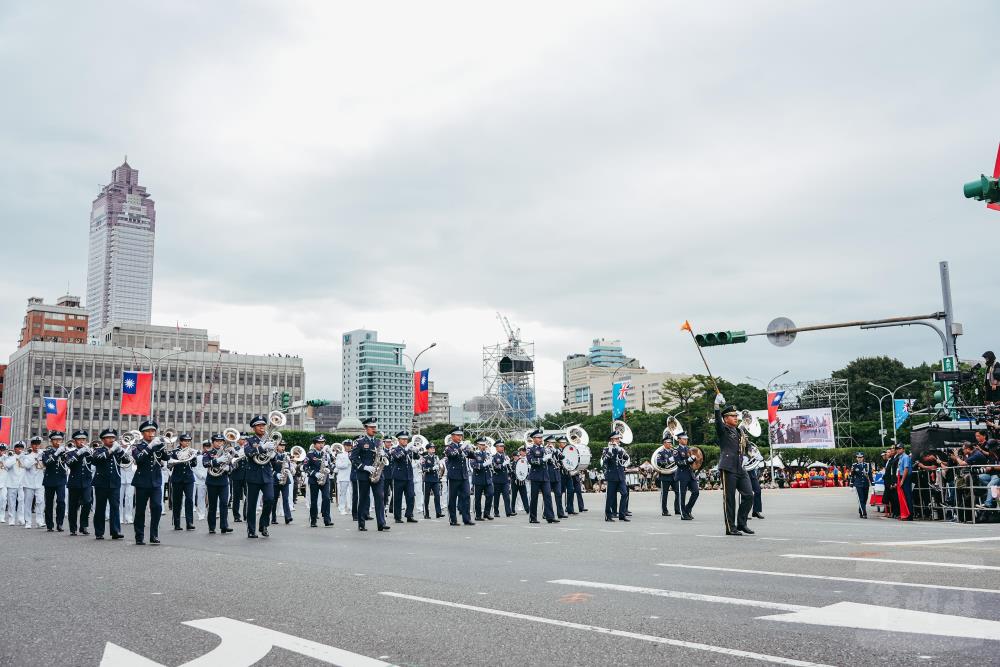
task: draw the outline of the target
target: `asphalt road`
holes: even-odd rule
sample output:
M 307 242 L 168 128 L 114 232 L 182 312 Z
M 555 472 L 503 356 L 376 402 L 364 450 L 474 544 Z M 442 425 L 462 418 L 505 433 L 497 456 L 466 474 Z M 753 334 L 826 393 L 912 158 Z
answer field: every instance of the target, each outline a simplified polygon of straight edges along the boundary
M 756 536 L 724 537 L 719 492 L 702 492 L 691 523 L 660 515 L 656 493 L 633 493 L 631 523 L 603 522 L 603 495 L 586 494 L 589 512 L 552 525 L 528 525 L 526 515 L 452 528 L 445 519 L 393 526 L 389 533 L 359 533 L 347 517 L 335 515 L 335 527 L 310 529 L 302 500 L 294 524 L 274 526 L 269 539 L 247 540 L 242 523 L 232 535 L 208 535 L 203 521 L 195 532 L 173 532 L 169 520 L 161 522 L 161 546 L 136 546 L 131 539 L 114 542 L 0 525 L 0 551 L 3 561 L 5 640 L 0 646 L 2 665 L 173 665 L 365 665 L 364 656 L 397 665 L 744 664 L 797 661 L 835 665 L 934 664 L 995 664 L 1000 638 L 995 619 L 1000 601 L 1000 531 L 993 527 L 857 519 L 852 489 L 765 491 L 765 520 L 752 521 Z M 881 544 L 932 540 L 926 544 Z

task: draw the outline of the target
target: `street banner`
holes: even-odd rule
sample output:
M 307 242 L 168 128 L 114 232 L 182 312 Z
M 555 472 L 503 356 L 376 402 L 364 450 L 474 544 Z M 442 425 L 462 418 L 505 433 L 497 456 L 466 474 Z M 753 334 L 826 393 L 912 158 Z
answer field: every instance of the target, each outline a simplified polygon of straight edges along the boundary
M 414 373 L 414 415 L 429 413 L 429 369 L 425 369 Z
M 915 399 L 894 399 L 894 418 L 895 428 L 898 429 L 906 422 L 909 417 Z
M 833 427 L 832 408 L 817 408 L 777 411 L 774 422 L 769 423 L 769 442 L 772 448 L 814 448 L 818 449 L 835 448 L 836 444 Z
M 627 396 L 632 387 L 631 382 L 627 381 L 613 383 L 612 390 L 612 419 L 623 419 L 625 414 L 626 408 Z

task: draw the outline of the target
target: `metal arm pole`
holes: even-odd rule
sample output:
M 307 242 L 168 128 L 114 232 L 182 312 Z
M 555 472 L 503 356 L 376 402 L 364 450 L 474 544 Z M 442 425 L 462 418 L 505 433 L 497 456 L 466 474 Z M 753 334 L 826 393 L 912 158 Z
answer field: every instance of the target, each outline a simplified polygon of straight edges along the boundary
M 881 445 L 884 447 L 884 443 L 885 433 L 882 406 L 882 402 L 886 396 L 879 396 L 872 392 L 866 390 L 866 393 L 873 396 L 878 400 L 879 404 L 880 430 Z

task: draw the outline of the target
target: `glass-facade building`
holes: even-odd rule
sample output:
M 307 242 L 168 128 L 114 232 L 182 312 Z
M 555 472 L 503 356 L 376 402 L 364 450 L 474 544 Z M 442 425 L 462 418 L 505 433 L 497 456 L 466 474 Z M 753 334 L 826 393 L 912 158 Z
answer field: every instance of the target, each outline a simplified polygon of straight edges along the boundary
M 377 417 L 380 432 L 393 434 L 399 430 L 411 430 L 413 417 L 413 382 L 411 373 L 405 365 L 403 354 L 405 344 L 378 341 L 377 331 L 360 329 L 345 333 L 342 337 L 342 370 L 343 416 L 361 419 Z
M 628 360 L 622 351 L 622 346 L 619 340 L 594 339 L 587 355 L 589 361 L 589 365 L 600 367 L 616 367 L 622 365 Z
M 127 161 L 113 170 L 111 183 L 104 186 L 92 205 L 90 220 L 86 307 L 89 312 L 89 324 L 92 337 L 113 322 L 150 324 L 151 309 L 155 227 L 155 204 L 144 187 L 138 184 L 138 170 L 131 168 Z

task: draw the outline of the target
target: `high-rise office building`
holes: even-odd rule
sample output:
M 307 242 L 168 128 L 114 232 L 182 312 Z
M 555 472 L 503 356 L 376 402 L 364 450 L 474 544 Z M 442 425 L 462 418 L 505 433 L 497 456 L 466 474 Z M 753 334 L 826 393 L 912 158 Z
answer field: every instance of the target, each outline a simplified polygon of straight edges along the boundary
M 344 333 L 342 339 L 343 348 L 342 365 L 343 419 L 377 417 L 380 431 L 392 434 L 403 429 L 410 430 L 413 418 L 413 382 L 411 373 L 404 364 L 403 352 L 406 344 L 398 343 L 380 342 L 376 331 L 360 329 Z
M 637 373 L 645 372 L 638 360 L 625 356 L 620 340 L 592 339 L 592 345 L 586 355 L 579 353 L 568 355 L 563 362 L 563 377 L 564 391 L 563 410 L 580 411 L 583 406 L 589 406 L 591 402 L 589 380 L 607 374 L 620 367 L 635 369 Z
M 112 322 L 150 324 L 151 308 L 155 227 L 155 205 L 143 186 L 138 185 L 138 170 L 132 168 L 127 161 L 113 170 L 111 183 L 104 186 L 92 205 L 90 221 L 86 307 L 89 312 L 89 326 L 93 336 Z

